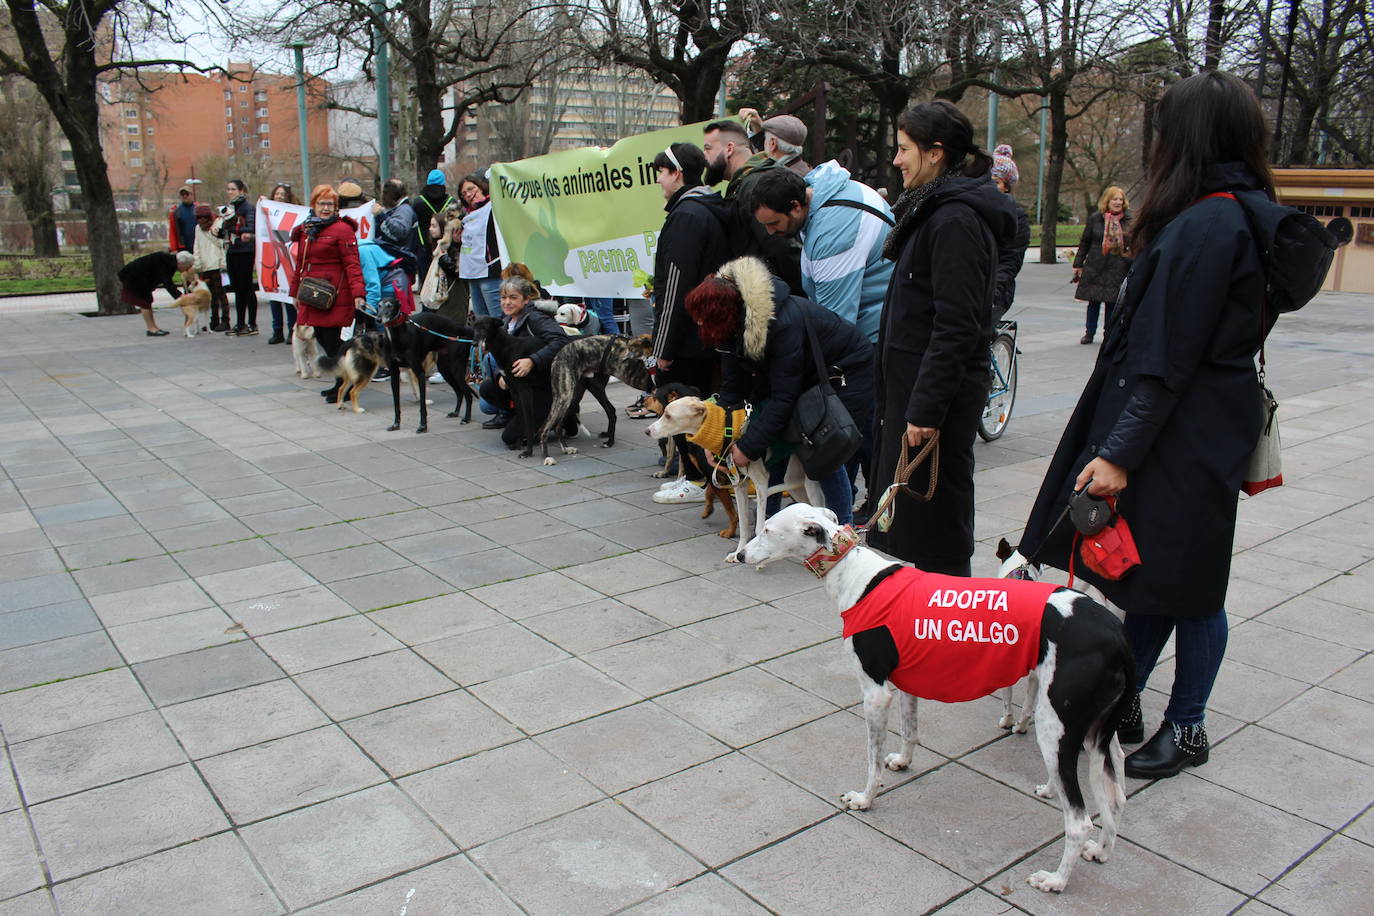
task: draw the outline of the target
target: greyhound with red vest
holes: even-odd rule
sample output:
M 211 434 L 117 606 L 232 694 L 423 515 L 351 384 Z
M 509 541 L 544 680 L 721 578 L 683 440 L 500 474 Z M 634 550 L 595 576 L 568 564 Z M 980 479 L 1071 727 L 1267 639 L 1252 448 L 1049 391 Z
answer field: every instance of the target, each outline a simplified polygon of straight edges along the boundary
M 758 565 L 786 558 L 799 559 L 820 578 L 841 612 L 845 648 L 852 653 L 862 689 L 868 732 L 868 777 L 864 790 L 845 793 L 840 800 L 850 809 L 868 809 L 874 800 L 883 766 L 898 771 L 908 767 L 917 739 L 917 698 L 956 702 L 974 699 L 1011 685 L 1029 673 L 1035 674 L 1034 718 L 1037 741 L 1048 772 L 1048 783 L 1035 789 L 1040 797 L 1060 796 L 1066 840 L 1058 870 L 1033 872 L 1026 880 L 1040 891 L 1062 891 L 1078 857 L 1105 863 L 1113 850 L 1119 817 L 1126 799 L 1123 787 L 1124 759 L 1114 728 L 1133 696 L 1133 662 L 1121 623 L 1103 605 L 1072 589 L 1032 581 L 966 578 L 929 574 L 890 560 L 859 544 L 859 536 L 827 510 L 797 503 L 779 511 L 738 553 L 739 562 Z M 1102 820 L 1101 838 L 1096 840 L 1077 775 L 1078 759 L 1087 751 L 1089 783 Z M 887 716 L 894 696 L 900 698 L 902 749 L 883 758 Z

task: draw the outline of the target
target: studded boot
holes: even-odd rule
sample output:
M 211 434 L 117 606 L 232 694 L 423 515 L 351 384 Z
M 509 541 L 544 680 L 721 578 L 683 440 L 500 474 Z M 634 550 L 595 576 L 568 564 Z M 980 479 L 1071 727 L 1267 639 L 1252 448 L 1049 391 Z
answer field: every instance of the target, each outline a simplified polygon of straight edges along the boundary
M 1180 725 L 1165 720 L 1152 738 L 1125 759 L 1126 776 L 1143 779 L 1157 779 L 1175 776 L 1186 766 L 1199 766 L 1209 759 L 1209 744 L 1204 724 Z
M 1143 717 L 1139 692 L 1133 692 L 1131 699 L 1131 705 L 1117 724 L 1117 735 L 1120 742 L 1124 744 L 1139 744 L 1144 740 L 1143 723 Z

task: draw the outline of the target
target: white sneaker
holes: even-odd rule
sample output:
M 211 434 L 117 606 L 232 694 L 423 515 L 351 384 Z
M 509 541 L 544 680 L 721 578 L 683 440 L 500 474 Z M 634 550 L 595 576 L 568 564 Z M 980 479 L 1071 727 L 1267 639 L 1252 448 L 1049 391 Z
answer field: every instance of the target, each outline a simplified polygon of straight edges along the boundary
M 440 372 L 436 372 L 429 377 L 428 382 L 430 384 L 444 384 L 446 380 L 445 380 Z
M 660 490 L 653 495 L 653 502 L 661 504 L 681 504 L 699 502 L 703 502 L 705 497 L 703 486 L 685 479 L 674 482 L 674 486 Z
M 674 477 L 662 482 L 658 489 L 658 492 L 666 492 L 679 486 L 680 486 L 680 478 Z

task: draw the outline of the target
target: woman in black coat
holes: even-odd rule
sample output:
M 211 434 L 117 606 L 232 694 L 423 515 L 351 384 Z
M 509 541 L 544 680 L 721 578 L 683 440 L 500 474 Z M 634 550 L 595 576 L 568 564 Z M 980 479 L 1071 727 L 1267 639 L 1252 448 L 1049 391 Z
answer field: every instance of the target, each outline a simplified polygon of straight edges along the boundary
M 1132 247 L 1139 252 L 1093 371 L 1058 446 L 1031 513 L 1020 548 L 1024 555 L 1064 570 L 1069 565 L 1074 529 L 1059 518 L 1071 491 L 1087 485 L 1090 493 L 1118 496 L 1117 505 L 1136 542 L 1142 564 L 1120 581 L 1108 581 L 1077 562 L 1075 572 L 1125 611 L 1125 626 L 1136 664 L 1136 704 L 1119 729 L 1123 741 L 1140 741 L 1144 733 L 1138 698 L 1171 632 L 1176 638 L 1175 678 L 1161 729 L 1126 759 L 1127 776 L 1163 778 L 1209 758 L 1203 714 L 1227 643 L 1226 597 L 1239 493 L 1248 457 L 1256 447 L 1263 420 L 1254 358 L 1273 321 L 1261 313 L 1266 289 L 1259 253 L 1240 205 L 1213 192 L 1273 196 L 1264 116 L 1250 88 L 1230 74 L 1206 72 L 1176 83 L 1159 102 L 1148 186 L 1133 229 Z
M 1086 221 L 1074 261 L 1073 282 L 1077 284 L 1075 298 L 1087 302 L 1085 332 L 1079 343 L 1092 344 L 1097 328 L 1100 309 L 1106 308 L 1102 326 L 1110 325 L 1112 309 L 1131 263 L 1127 239 L 1132 219 L 1124 189 L 1113 186 L 1107 188 L 1100 197 L 1097 210 Z
M 886 242 L 884 254 L 895 262 L 881 316 L 876 367 L 877 421 L 873 473 L 867 475 L 874 498 L 893 482 L 903 440 L 914 451 L 938 430 L 940 437 L 940 467 L 934 499 L 924 503 L 900 490 L 890 531 L 869 530 L 868 544 L 931 572 L 969 576 L 974 543 L 974 438 L 990 385 L 989 348 L 992 335 L 992 306 L 1000 248 L 1014 244 L 1017 220 L 1011 197 L 1000 192 L 989 176 L 990 157 L 974 145 L 970 121 L 949 102 L 935 101 L 907 110 L 898 118 L 898 152 L 894 160 L 907 189 L 893 208 L 898 220 Z M 929 479 L 929 462 L 911 475 L 910 488 L 923 493 Z
M 860 429 L 871 424 L 873 399 L 872 346 L 857 326 L 810 300 L 792 295 L 786 283 L 772 275 L 763 260 L 748 255 L 727 263 L 688 295 L 685 305 L 703 342 L 720 352 L 722 380 L 717 402 L 728 407 L 749 402 L 755 406 L 746 429 L 730 449 L 735 464 L 743 467 L 766 456 L 771 445 L 783 437 L 801 393 L 820 383 L 807 326 L 814 330 L 821 351 L 820 359 L 838 396 Z M 852 523 L 852 487 L 844 466 L 820 481 L 827 505 L 843 525 Z

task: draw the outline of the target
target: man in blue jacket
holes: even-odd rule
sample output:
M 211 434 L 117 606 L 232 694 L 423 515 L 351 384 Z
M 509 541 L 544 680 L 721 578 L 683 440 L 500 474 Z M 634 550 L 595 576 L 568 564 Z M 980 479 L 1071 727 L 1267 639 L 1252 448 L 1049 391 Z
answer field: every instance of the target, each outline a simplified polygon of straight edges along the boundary
M 771 234 L 800 238 L 802 246 L 801 266 L 802 282 L 807 297 L 857 325 L 872 343 L 877 341 L 881 311 L 893 264 L 882 257 L 882 248 L 894 221 L 889 206 L 875 190 L 851 178 L 848 171 L 832 160 L 813 169 L 804 179 L 788 169 L 771 169 L 758 177 L 753 190 L 756 220 Z
M 811 170 L 804 179 L 788 168 L 772 169 L 757 177 L 753 192 L 754 217 L 769 233 L 800 238 L 802 284 L 807 297 L 857 326 L 860 332 L 874 344 L 878 341 L 881 311 L 894 263 L 881 255 L 894 220 L 889 206 L 875 190 L 851 178 L 849 172 L 832 159 Z M 863 425 L 863 444 L 847 466 L 852 486 L 862 468 L 867 481 L 873 445 L 871 425 Z M 869 498 L 856 519 L 864 523 L 876 500 Z M 869 496 L 876 497 L 869 481 Z

